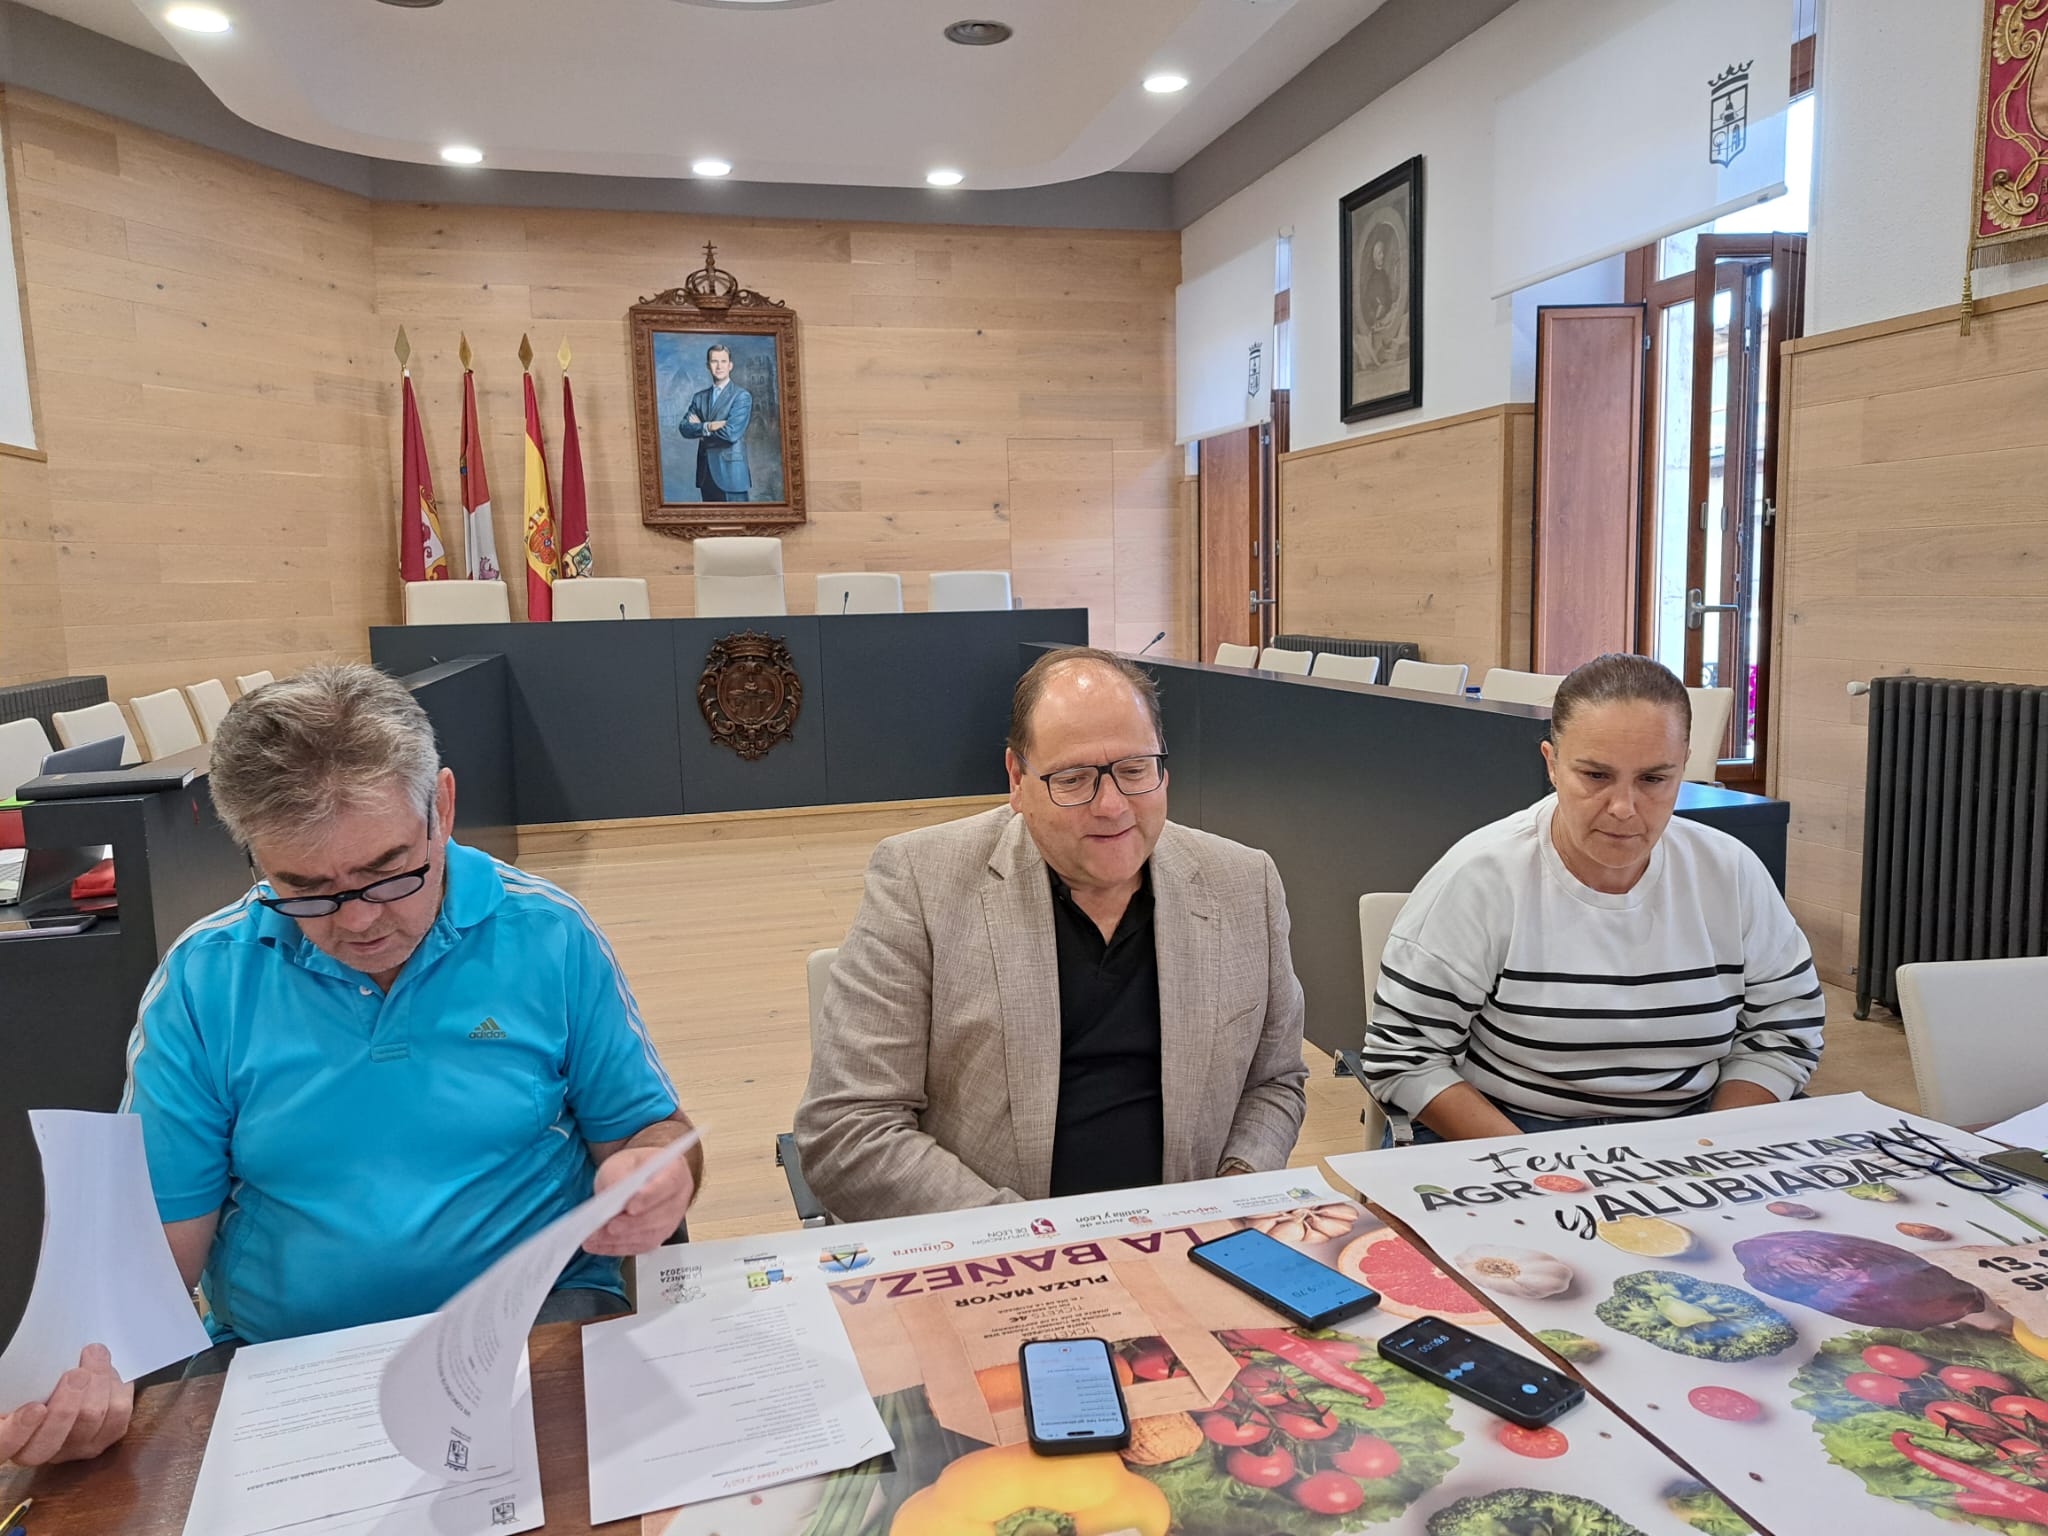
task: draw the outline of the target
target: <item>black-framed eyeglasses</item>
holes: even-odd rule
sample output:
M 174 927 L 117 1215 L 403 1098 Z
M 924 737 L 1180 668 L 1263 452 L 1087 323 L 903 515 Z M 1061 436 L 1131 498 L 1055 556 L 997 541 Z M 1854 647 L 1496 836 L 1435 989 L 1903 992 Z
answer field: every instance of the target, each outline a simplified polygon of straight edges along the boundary
M 432 866 L 430 860 L 416 869 L 384 878 L 358 889 L 322 895 L 295 898 L 257 897 L 259 903 L 286 916 L 296 918 L 313 918 L 329 916 L 337 912 L 345 903 L 358 900 L 375 905 L 389 904 L 406 899 L 423 889 Z
M 1038 776 L 1045 784 L 1053 804 L 1064 809 L 1088 805 L 1097 797 L 1104 776 L 1113 777 L 1120 793 L 1130 796 L 1151 793 L 1162 786 L 1168 753 L 1161 752 L 1124 758 L 1108 764 L 1074 766 Z
M 1903 1165 L 1939 1178 L 1953 1187 L 1974 1193 L 1997 1195 L 2016 1189 L 2021 1181 L 1994 1168 L 1988 1167 L 1949 1151 L 1937 1140 L 1903 1122 L 1897 1127 L 1867 1133 L 1874 1149 Z

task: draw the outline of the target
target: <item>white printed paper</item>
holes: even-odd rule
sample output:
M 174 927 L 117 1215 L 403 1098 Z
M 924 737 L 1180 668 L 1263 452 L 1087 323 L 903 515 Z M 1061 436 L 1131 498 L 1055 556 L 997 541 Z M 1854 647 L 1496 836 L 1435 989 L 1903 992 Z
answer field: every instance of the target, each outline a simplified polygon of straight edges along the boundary
M 33 1110 L 28 1113 L 44 1170 L 45 1218 L 34 1285 L 20 1324 L 0 1360 L 0 1414 L 46 1399 L 88 1344 L 104 1344 L 124 1382 L 204 1350 L 211 1343 L 176 1267 L 153 1197 L 144 1150 L 142 1121 L 136 1116 L 68 1110 Z
M 655 1316 L 622 1318 L 583 1330 L 592 1522 L 597 1523 L 753 1490 L 847 1468 L 895 1448 L 867 1390 L 850 1341 L 820 1276 L 805 1276 L 787 1285 L 751 1286 L 743 1263 L 729 1263 L 676 1294 L 671 1308 Z
M 428 1326 L 429 1318 L 411 1318 L 241 1348 L 231 1363 L 184 1528 L 185 1536 L 332 1536 L 368 1532 L 378 1536 L 502 1536 L 538 1528 L 544 1521 L 529 1378 L 523 1351 L 514 1354 L 504 1460 L 472 1463 L 463 1479 L 420 1471 L 398 1452 L 380 1421 L 379 1385 L 389 1361 Z
M 1979 1135 L 2012 1147 L 2038 1150 L 2048 1146 L 2048 1104 L 2044 1104 L 1986 1128 Z
M 508 1459 L 514 1369 L 543 1302 L 582 1243 L 623 1210 L 641 1188 L 682 1156 L 699 1138 L 694 1128 L 624 1179 L 560 1217 L 501 1258 L 442 1307 L 386 1366 L 380 1394 L 383 1423 L 392 1443 L 419 1469 L 442 1476 L 480 1476 L 483 1465 L 501 1465 Z

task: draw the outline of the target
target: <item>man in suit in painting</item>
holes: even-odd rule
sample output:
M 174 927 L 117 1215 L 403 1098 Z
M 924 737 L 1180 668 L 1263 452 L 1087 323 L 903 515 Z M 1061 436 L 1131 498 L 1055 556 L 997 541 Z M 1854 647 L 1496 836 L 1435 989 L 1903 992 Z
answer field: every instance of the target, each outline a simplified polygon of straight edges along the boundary
M 707 349 L 706 362 L 713 384 L 695 393 L 679 429 L 682 436 L 698 442 L 696 483 L 703 502 L 743 502 L 750 499 L 751 477 L 743 439 L 752 415 L 751 393 L 731 382 L 733 363 L 730 347 L 721 343 Z
M 1105 651 L 1075 647 L 1045 656 L 1018 682 L 1010 724 L 1010 806 L 884 840 L 870 861 L 860 912 L 835 962 L 814 1035 L 812 1073 L 794 1124 L 808 1182 L 835 1216 L 856 1220 L 1197 1179 L 1285 1166 L 1304 1112 L 1303 996 L 1290 959 L 1288 908 L 1276 869 L 1266 853 L 1167 821 L 1165 757 L 1155 685 L 1144 671 Z

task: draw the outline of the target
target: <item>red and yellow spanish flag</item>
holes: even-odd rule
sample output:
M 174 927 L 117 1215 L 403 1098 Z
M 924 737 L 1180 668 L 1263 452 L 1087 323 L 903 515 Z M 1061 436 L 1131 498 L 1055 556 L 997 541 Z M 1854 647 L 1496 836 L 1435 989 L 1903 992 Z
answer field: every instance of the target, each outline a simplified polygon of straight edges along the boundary
M 416 399 L 407 369 L 402 376 L 402 461 L 400 570 L 404 581 L 447 580 L 450 576 Z
M 589 540 L 585 481 L 572 390 L 566 369 L 563 376 L 563 474 L 560 499 L 563 575 L 569 579 L 594 575 L 594 557 Z
M 524 492 L 528 604 L 529 621 L 552 620 L 552 585 L 559 574 L 559 555 L 537 399 L 529 366 L 524 376 L 525 426 L 526 430 Z M 522 338 L 523 361 L 532 354 Z

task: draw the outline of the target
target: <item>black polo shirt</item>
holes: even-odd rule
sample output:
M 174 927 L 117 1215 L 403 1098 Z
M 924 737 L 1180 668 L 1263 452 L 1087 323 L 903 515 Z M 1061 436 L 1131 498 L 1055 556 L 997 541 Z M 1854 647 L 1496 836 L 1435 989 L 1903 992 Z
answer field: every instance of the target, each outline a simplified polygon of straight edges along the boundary
M 1094 920 L 1078 906 L 1065 882 L 1050 870 L 1060 998 L 1061 1069 L 1050 1184 L 1053 1196 L 1155 1185 L 1163 1181 L 1163 1104 L 1161 1084 L 1160 997 L 1154 929 L 1154 901 L 1149 864 L 1111 939 L 1105 942 Z

